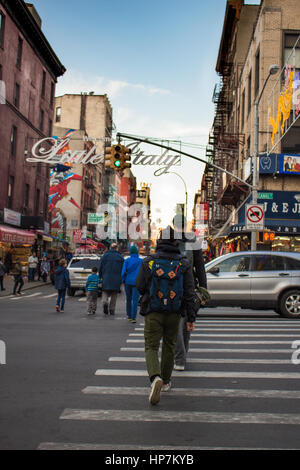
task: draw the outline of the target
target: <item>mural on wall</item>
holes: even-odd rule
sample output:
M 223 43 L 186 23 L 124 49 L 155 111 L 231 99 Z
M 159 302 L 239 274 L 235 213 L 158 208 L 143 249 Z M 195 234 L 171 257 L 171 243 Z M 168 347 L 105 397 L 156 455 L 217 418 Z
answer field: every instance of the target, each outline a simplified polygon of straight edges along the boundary
M 51 227 L 54 228 L 61 229 L 61 220 L 59 211 L 57 207 L 58 202 L 63 200 L 67 201 L 79 209 L 81 209 L 80 205 L 69 192 L 68 187 L 71 181 L 82 181 L 82 176 L 77 174 L 73 171 L 73 167 L 71 163 L 65 163 L 63 164 L 57 164 L 50 172 L 49 204 L 49 210 L 51 214 Z M 62 141 L 68 137 L 71 137 L 75 130 L 71 129 L 61 138 L 54 136 L 51 138 Z M 70 150 L 68 143 L 58 151 L 58 155 L 61 155 Z

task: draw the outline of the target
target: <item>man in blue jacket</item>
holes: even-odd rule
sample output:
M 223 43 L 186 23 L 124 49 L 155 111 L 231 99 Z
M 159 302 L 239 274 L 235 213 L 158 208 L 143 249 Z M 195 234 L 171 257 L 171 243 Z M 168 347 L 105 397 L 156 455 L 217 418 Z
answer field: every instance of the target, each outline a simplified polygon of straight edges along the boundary
M 64 258 L 59 261 L 59 266 L 55 272 L 54 278 L 55 280 L 55 287 L 58 291 L 58 295 L 56 305 L 56 311 L 60 312 L 64 312 L 65 299 L 66 293 L 66 289 L 71 286 L 70 285 L 69 274 L 67 269 L 66 268 L 67 264 Z
M 101 257 L 98 268 L 99 276 L 102 281 L 102 292 L 103 310 L 105 315 L 114 315 L 116 306 L 117 296 L 120 291 L 122 280 L 121 276 L 123 264 L 124 260 L 122 255 L 117 251 L 117 243 L 112 243 L 109 250 Z
M 123 265 L 122 274 L 122 281 L 125 285 L 126 301 L 126 309 L 128 320 L 136 324 L 136 317 L 137 313 L 138 303 L 140 296 L 139 292 L 136 287 L 136 280 L 142 261 L 138 254 L 138 248 L 133 244 L 130 248 L 130 257 L 126 259 Z

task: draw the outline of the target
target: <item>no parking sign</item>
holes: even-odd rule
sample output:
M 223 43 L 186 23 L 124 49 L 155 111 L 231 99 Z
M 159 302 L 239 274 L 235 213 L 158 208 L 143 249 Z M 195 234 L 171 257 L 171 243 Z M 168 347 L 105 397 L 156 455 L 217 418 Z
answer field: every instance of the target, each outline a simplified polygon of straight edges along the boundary
M 264 206 L 261 204 L 247 204 L 245 210 L 246 211 L 245 218 L 246 226 L 246 230 L 263 231 L 264 229 Z

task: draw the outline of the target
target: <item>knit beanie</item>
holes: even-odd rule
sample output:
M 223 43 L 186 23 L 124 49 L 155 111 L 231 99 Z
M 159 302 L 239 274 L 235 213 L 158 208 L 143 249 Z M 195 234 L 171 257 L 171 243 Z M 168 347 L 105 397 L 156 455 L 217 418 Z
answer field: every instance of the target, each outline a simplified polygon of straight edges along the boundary
M 130 254 L 138 254 L 138 250 L 136 246 L 134 245 L 133 244 L 130 248 Z

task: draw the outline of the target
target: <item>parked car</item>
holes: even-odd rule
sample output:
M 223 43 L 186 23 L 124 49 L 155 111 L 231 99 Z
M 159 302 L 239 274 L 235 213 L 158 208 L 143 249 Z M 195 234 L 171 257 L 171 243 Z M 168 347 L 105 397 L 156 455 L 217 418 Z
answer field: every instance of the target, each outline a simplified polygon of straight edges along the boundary
M 98 266 L 101 256 L 93 254 L 88 254 L 84 255 L 77 255 L 72 258 L 69 263 L 67 268 L 69 273 L 70 282 L 70 286 L 68 290 L 68 296 L 74 296 L 77 290 L 83 290 L 85 293 L 85 288 L 87 277 L 92 273 L 92 269 L 94 266 Z M 101 295 L 101 285 L 99 291 L 99 295 Z
M 208 289 L 211 296 L 208 306 L 226 306 L 265 310 L 270 309 L 285 317 L 300 319 L 300 253 L 260 251 L 248 252 L 231 253 L 215 259 L 205 265 L 207 276 Z

